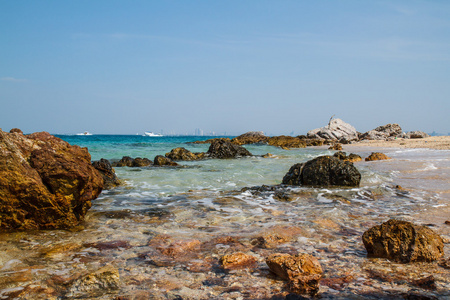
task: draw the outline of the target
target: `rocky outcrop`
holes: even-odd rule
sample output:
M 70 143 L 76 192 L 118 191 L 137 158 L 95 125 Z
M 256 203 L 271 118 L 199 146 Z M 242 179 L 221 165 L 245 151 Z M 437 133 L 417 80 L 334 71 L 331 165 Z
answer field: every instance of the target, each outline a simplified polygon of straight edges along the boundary
M 443 239 L 431 229 L 427 227 L 413 224 L 414 223 L 392 219 L 378 226 L 375 226 L 364 232 L 362 239 L 367 252 L 368 257 L 379 258 L 386 258 L 395 261 L 405 263 L 417 261 L 433 261 L 443 257 L 444 253 Z
M 103 179 L 101 175 L 91 164 L 91 157 L 86 148 L 71 145 L 64 141 L 45 132 L 34 133 L 26 136 L 17 130 L 12 133 L 0 132 L 0 230 L 18 230 L 68 228 L 78 225 L 83 219 L 85 214 L 91 206 L 91 200 L 97 198 L 103 187 Z
M 193 153 L 186 149 L 182 147 L 178 147 L 171 150 L 171 152 L 165 154 L 166 157 L 174 161 L 191 161 L 203 159 L 205 158 L 205 153 L 201 152 L 202 153 Z
M 171 159 L 161 155 L 159 155 L 154 158 L 154 165 L 157 166 L 179 166 L 179 164 L 171 160 Z
M 360 136 L 360 139 L 365 140 L 363 139 L 370 140 L 387 140 L 402 136 L 402 131 L 401 127 L 397 124 L 386 124 L 388 125 L 380 126 L 378 127 L 365 133 Z
M 421 131 L 411 131 L 405 134 L 405 138 L 413 139 L 417 139 L 429 137 L 430 136 L 426 133 Z
M 285 136 L 281 135 L 283 136 L 270 137 L 267 142 L 269 145 L 284 148 L 305 148 L 306 146 L 306 142 L 297 137 Z
M 233 144 L 231 142 L 224 140 L 214 140 L 211 144 L 207 152 L 208 157 L 212 158 L 225 159 L 242 157 L 249 156 L 253 156 L 248 150 L 241 146 Z
M 356 154 L 352 153 L 347 156 L 346 152 L 340 151 L 339 151 L 335 153 L 334 154 L 333 156 L 341 160 L 351 162 L 355 162 L 362 161 L 362 157 Z
M 365 161 L 370 161 L 383 160 L 387 160 L 392 159 L 386 155 L 382 153 L 376 152 L 374 152 L 370 154 L 369 157 L 365 158 Z
M 282 183 L 290 185 L 320 186 L 324 187 L 337 186 L 345 186 L 352 187 L 359 186 L 361 175 L 359 171 L 355 168 L 353 164 L 347 161 L 343 161 L 335 157 L 327 156 L 321 156 L 304 163 L 300 163 L 292 166 L 288 172 L 284 177 Z
M 292 292 L 302 294 L 304 293 L 312 295 L 316 294 L 319 289 L 319 282 L 322 277 L 323 271 L 319 262 L 316 258 L 308 254 L 299 254 L 295 255 L 276 253 L 266 258 L 266 262 L 269 267 L 270 271 L 274 273 L 281 278 L 288 281 L 289 288 Z
M 252 144 L 259 143 L 266 143 L 268 139 L 269 138 L 264 135 L 264 132 L 260 131 L 252 131 L 243 134 L 231 140 L 232 143 L 238 145 Z
M 328 148 L 328 150 L 332 150 L 341 151 L 343 150 L 342 144 L 338 143 L 336 143 L 334 144 Z
M 143 167 L 152 165 L 153 163 L 150 159 L 146 158 L 142 158 L 138 157 L 136 158 L 132 158 L 128 156 L 124 156 L 121 160 L 112 164 L 113 167 Z
M 115 173 L 115 172 L 110 163 L 108 160 L 102 158 L 98 161 L 94 161 L 92 164 L 101 174 L 103 178 L 104 184 L 103 188 L 106 189 L 110 189 L 119 185 L 120 185 L 120 181 Z
M 327 126 L 326 126 L 312 130 L 307 133 L 307 138 L 320 138 L 332 140 L 340 140 L 342 139 L 346 141 L 352 141 L 358 139 L 358 134 L 355 128 L 351 125 L 345 122 L 340 119 L 332 119 Z

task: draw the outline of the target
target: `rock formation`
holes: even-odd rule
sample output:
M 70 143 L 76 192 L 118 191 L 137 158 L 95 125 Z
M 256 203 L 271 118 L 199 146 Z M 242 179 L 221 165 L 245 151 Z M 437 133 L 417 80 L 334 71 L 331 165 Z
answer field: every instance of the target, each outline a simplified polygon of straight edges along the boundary
M 358 139 L 358 134 L 355 128 L 351 125 L 345 122 L 340 119 L 332 119 L 327 126 L 326 126 L 312 130 L 307 133 L 307 138 L 320 138 L 332 140 L 339 140 L 344 139 L 346 142 L 356 140 Z
M 378 127 L 365 133 L 360 136 L 360 139 L 365 140 L 363 139 L 372 140 L 386 140 L 402 136 L 402 131 L 401 127 L 397 124 L 386 124 L 388 125 L 380 126 Z
M 306 142 L 297 137 L 285 136 L 278 136 L 274 137 L 270 137 L 267 142 L 269 145 L 284 148 L 305 148 L 306 146 Z
M 250 255 L 240 252 L 235 252 L 237 253 L 227 254 L 225 255 L 220 258 L 220 263 L 223 268 L 228 270 L 233 269 L 239 269 L 256 267 L 256 259 L 254 256 Z
M 386 258 L 391 260 L 405 263 L 417 261 L 433 261 L 443 257 L 444 253 L 443 239 L 430 228 L 413 224 L 409 222 L 392 219 L 380 225 L 372 227 L 364 233 L 362 238 L 369 257 L 378 258 Z
M 231 142 L 237 145 L 251 144 L 260 143 L 266 143 L 268 139 L 269 138 L 264 135 L 264 132 L 260 131 L 252 131 L 243 134 L 237 137 L 232 139 Z
M 282 183 L 290 185 L 321 186 L 325 187 L 336 186 L 347 186 L 352 187 L 359 186 L 361 175 L 357 169 L 355 168 L 353 164 L 347 161 L 343 161 L 335 157 L 327 156 L 321 156 L 305 163 L 301 163 L 293 165 L 283 179 Z
M 120 185 L 120 181 L 115 173 L 115 172 L 110 163 L 108 160 L 102 158 L 98 161 L 94 161 L 92 164 L 101 174 L 103 178 L 104 182 L 104 184 L 103 188 L 106 189 L 110 189 L 116 186 Z
M 91 164 L 91 157 L 86 148 L 72 146 L 68 143 L 45 132 L 34 133 L 26 136 L 19 131 L 8 133 L 0 131 L 0 230 L 18 230 L 68 228 L 78 225 L 83 219 L 85 214 L 91 206 L 91 200 L 97 198 L 103 187 L 103 179 L 101 175 Z
M 241 146 L 233 144 L 231 142 L 224 140 L 214 140 L 211 144 L 207 152 L 208 157 L 212 158 L 225 159 L 242 157 L 247 156 L 253 156 L 248 150 Z
M 405 137 L 411 139 L 416 139 L 429 137 L 430 136 L 426 133 L 421 131 L 411 131 L 407 133 L 406 133 Z
M 136 158 L 132 158 L 128 156 L 124 156 L 121 160 L 112 164 L 113 167 L 143 167 L 152 165 L 153 163 L 150 159 L 146 158 L 142 158 L 138 157 Z
M 161 155 L 157 155 L 154 159 L 154 165 L 157 166 L 179 166 L 179 164 L 173 161 L 169 158 Z
M 365 161 L 370 161 L 383 160 L 387 160 L 392 159 L 386 155 L 382 153 L 376 152 L 374 152 L 370 154 L 369 157 L 365 158 Z
M 188 161 L 199 160 L 205 158 L 205 153 L 201 152 L 202 153 L 193 153 L 186 149 L 182 147 L 178 147 L 171 150 L 171 152 L 165 154 L 166 157 L 174 161 Z
M 347 156 L 346 152 L 340 151 L 339 151 L 335 153 L 334 154 L 333 156 L 341 160 L 351 162 L 355 162 L 362 161 L 362 160 L 361 156 L 357 155 L 358 154 L 351 153 Z

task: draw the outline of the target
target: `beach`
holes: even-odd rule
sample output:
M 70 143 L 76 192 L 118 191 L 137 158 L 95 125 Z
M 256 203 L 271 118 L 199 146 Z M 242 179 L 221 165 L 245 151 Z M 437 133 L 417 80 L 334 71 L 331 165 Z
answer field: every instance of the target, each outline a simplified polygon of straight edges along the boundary
M 421 148 L 443 150 L 450 150 L 450 136 L 433 136 L 424 138 L 414 139 L 397 138 L 392 140 L 387 141 L 383 140 L 366 140 L 360 141 L 350 145 L 357 147 L 373 147 L 406 148 Z

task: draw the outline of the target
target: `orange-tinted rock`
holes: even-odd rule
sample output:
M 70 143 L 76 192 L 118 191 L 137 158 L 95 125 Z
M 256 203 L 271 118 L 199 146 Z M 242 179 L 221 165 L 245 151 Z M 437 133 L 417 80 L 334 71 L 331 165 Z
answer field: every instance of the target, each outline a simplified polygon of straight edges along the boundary
M 103 178 L 104 182 L 104 189 L 110 189 L 119 185 L 120 185 L 120 181 L 115 173 L 115 171 L 108 160 L 102 158 L 98 161 L 94 161 L 92 164 L 101 174 Z
M 288 281 L 290 290 L 295 293 L 305 293 L 313 295 L 317 293 L 319 289 L 319 282 L 322 276 L 323 271 L 319 262 L 315 257 L 308 254 L 299 254 L 295 255 L 276 253 L 266 258 L 266 262 L 270 270 L 281 278 Z
M 262 234 L 258 236 L 252 240 L 252 244 L 259 247 L 268 249 L 277 247 L 278 245 L 292 241 L 295 236 L 299 235 L 304 233 L 302 229 L 298 227 L 292 226 L 274 226 Z
M 278 136 L 274 137 L 270 137 L 267 141 L 268 144 L 272 146 L 282 147 L 289 148 L 305 148 L 306 146 L 306 142 L 297 137 L 287 136 Z
M 196 251 L 200 247 L 201 243 L 199 240 L 182 240 L 174 242 L 169 245 L 165 247 L 158 247 L 157 249 L 163 254 L 172 257 L 176 257 L 180 256 Z
M 364 232 L 362 239 L 369 257 L 380 258 L 385 258 L 404 263 L 418 261 L 433 261 L 441 258 L 444 254 L 444 250 L 443 239 L 431 229 L 427 227 L 413 224 L 414 223 L 392 219 L 380 225 L 375 226 Z
M 223 256 L 220 258 L 220 262 L 223 268 L 226 269 L 232 269 L 251 268 L 256 266 L 256 258 L 250 255 L 241 252 L 237 252 L 232 254 L 227 254 Z
M 171 160 L 171 159 L 161 155 L 159 155 L 154 158 L 154 165 L 157 166 L 178 166 L 179 164 Z
M 253 131 L 252 132 L 248 132 L 241 135 L 237 137 L 232 139 L 231 142 L 238 145 L 250 144 L 261 143 L 266 143 L 268 139 L 269 138 L 265 136 L 263 132 L 259 132 Z
M 386 160 L 391 159 L 391 158 L 382 153 L 376 152 L 374 152 L 370 154 L 369 157 L 365 158 L 365 161 L 369 161 L 382 160 Z
M 0 131 L 0 230 L 18 230 L 64 228 L 74 227 L 82 221 L 87 211 L 91 206 L 91 200 L 97 198 L 103 187 L 103 179 L 100 173 L 91 165 L 90 156 L 86 148 L 71 145 L 64 141 L 45 132 L 36 133 L 25 136 L 19 132 L 9 133 Z
M 343 149 L 342 145 L 339 143 L 335 143 L 337 144 L 334 144 L 327 149 L 329 150 L 333 150 L 342 151 Z
M 188 161 L 199 160 L 205 158 L 205 153 L 201 152 L 202 153 L 193 153 L 186 149 L 182 147 L 178 147 L 171 150 L 171 152 L 165 154 L 165 156 L 174 161 Z

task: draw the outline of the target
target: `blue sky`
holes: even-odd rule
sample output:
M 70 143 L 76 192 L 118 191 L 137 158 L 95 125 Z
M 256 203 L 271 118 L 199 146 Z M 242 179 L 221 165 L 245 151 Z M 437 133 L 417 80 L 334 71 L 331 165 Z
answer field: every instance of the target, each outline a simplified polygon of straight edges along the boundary
M 239 134 L 251 130 L 262 130 L 269 134 L 303 134 L 312 129 L 325 125 L 333 114 L 363 132 L 388 123 L 399 123 L 405 131 L 414 130 L 450 133 L 450 1 L 349 1 L 251 1 L 2 1 L 0 7 L 0 128 L 7 131 L 17 126 L 25 132 L 46 131 L 53 133 L 74 133 L 88 130 L 94 133 L 141 133 L 145 131 L 188 133 L 198 128 L 219 133 Z

